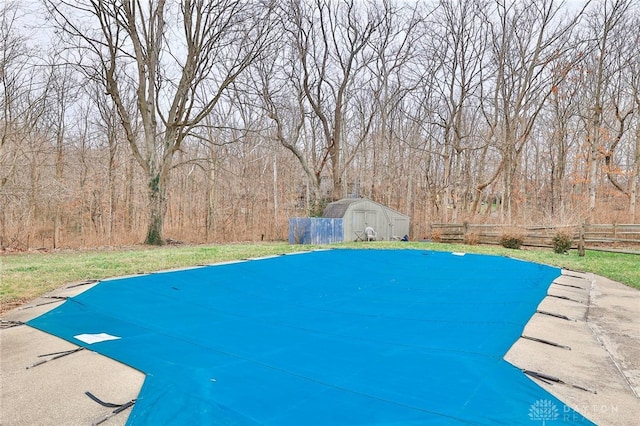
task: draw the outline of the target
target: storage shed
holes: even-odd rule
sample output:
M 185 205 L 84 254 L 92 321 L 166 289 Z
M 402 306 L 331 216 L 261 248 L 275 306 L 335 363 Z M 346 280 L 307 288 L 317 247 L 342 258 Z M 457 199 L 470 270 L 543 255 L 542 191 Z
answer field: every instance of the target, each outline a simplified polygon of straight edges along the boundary
M 364 198 L 346 198 L 341 200 L 328 204 L 323 213 L 323 218 L 339 218 L 343 219 L 343 241 L 366 240 L 365 229 L 368 226 L 373 227 L 376 233 L 377 240 L 387 240 L 400 239 L 404 236 L 409 234 L 409 216 L 403 214 L 371 200 Z

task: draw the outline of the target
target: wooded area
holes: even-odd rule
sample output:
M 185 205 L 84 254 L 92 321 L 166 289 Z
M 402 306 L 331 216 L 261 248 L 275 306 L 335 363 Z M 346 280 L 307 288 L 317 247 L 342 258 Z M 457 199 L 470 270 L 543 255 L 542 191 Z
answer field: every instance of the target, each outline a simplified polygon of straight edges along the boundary
M 640 223 L 637 204 L 640 173 L 640 1 L 636 0 L 559 1 L 548 0 L 435 0 L 412 2 L 389 0 L 282 0 L 278 1 L 128 0 L 44 0 L 38 5 L 9 0 L 0 6 L 0 248 L 7 249 L 85 247 L 164 242 L 169 238 L 193 243 L 286 239 L 288 218 L 318 214 L 326 203 L 345 197 L 367 197 L 410 216 L 412 239 L 428 237 L 431 223 L 551 224 L 602 223 Z

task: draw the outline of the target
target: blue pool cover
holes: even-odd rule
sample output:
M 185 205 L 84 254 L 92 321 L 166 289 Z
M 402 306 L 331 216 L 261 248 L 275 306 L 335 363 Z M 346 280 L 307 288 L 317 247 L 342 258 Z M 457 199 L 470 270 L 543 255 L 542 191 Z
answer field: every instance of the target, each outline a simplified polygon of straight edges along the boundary
M 305 425 L 540 424 L 531 420 L 554 420 L 553 424 L 563 424 L 563 404 L 503 358 L 543 299 L 551 282 L 561 273 L 557 268 L 500 257 L 415 250 L 359 250 L 337 249 L 104 281 L 28 324 L 122 362 L 147 374 L 145 382 L 127 423 L 134 425 L 258 424 L 279 425 Z M 73 336 L 104 333 L 120 339 L 88 344 Z M 540 405 L 557 411 L 531 414 Z

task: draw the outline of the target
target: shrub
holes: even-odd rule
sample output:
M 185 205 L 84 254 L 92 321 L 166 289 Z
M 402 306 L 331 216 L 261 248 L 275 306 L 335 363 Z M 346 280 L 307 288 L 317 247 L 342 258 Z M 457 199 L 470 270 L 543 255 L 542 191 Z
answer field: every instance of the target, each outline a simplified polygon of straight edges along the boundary
M 520 249 L 523 243 L 524 238 L 521 234 L 510 232 L 503 234 L 500 238 L 500 243 L 503 247 L 513 249 Z
M 568 252 L 572 245 L 573 241 L 571 235 L 564 232 L 558 232 L 553 238 L 553 249 L 555 253 L 559 254 L 563 254 Z
M 479 242 L 480 238 L 478 234 L 474 232 L 470 232 L 465 234 L 465 238 L 464 240 L 465 244 L 472 245 L 477 245 Z
M 441 242 L 442 240 L 442 235 L 440 231 L 436 229 L 437 230 L 431 230 L 431 234 L 430 236 L 432 241 L 435 242 Z

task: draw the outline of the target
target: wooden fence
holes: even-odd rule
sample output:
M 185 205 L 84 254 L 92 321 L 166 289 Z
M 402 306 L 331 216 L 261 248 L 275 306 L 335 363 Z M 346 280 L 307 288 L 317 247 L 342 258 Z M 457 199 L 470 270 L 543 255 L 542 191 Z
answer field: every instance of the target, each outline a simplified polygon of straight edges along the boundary
M 574 247 L 578 247 L 582 242 L 583 247 L 593 248 L 612 247 L 640 247 L 640 224 L 589 224 L 562 226 L 543 226 L 539 225 L 519 226 L 476 224 L 465 223 L 461 224 L 430 224 L 432 239 L 436 241 L 456 243 L 485 244 L 500 244 L 500 239 L 506 235 L 517 235 L 523 238 L 523 246 L 548 247 L 553 247 L 553 237 L 562 232 L 571 236 Z

